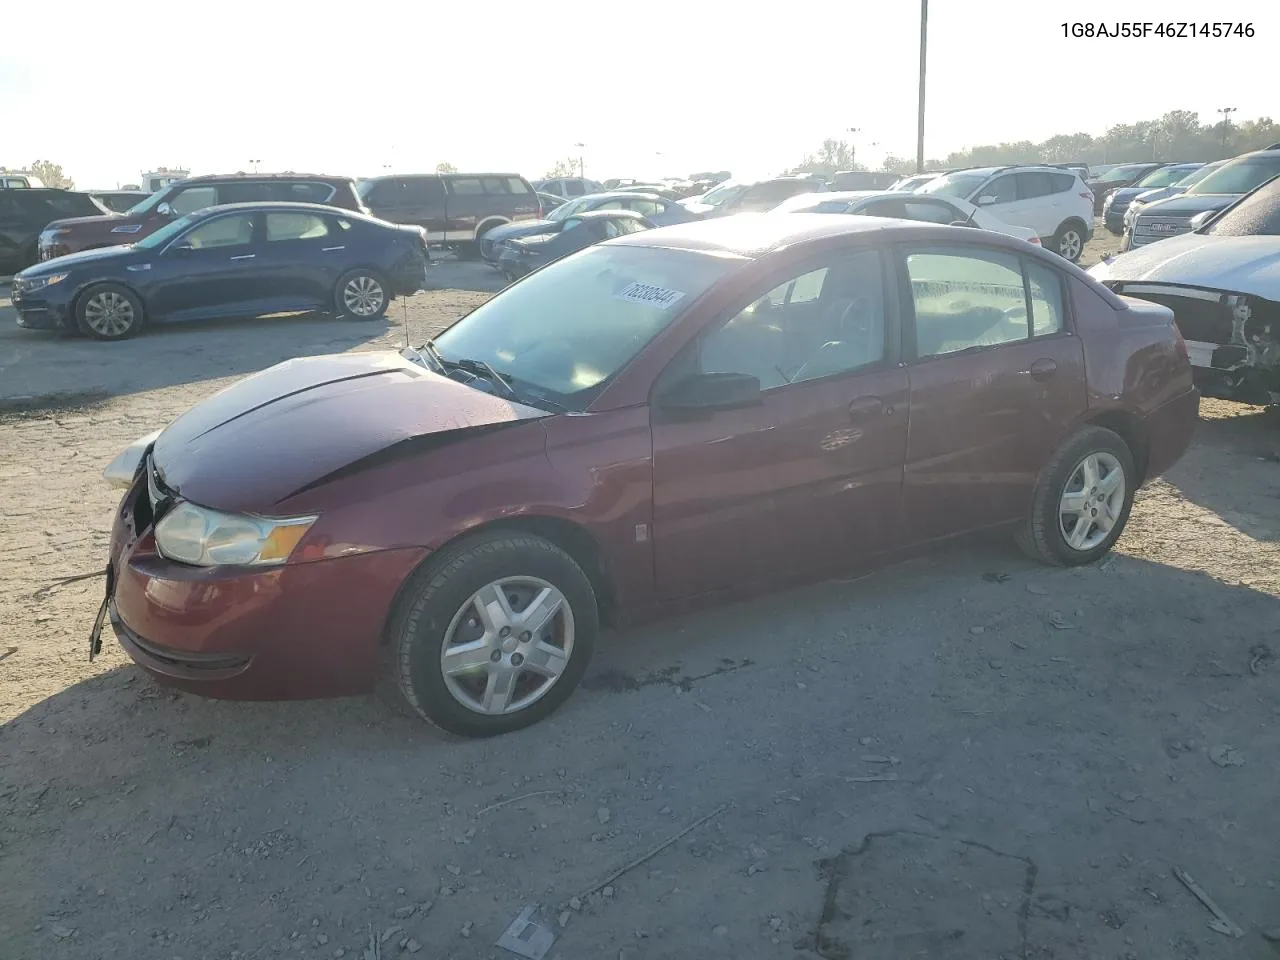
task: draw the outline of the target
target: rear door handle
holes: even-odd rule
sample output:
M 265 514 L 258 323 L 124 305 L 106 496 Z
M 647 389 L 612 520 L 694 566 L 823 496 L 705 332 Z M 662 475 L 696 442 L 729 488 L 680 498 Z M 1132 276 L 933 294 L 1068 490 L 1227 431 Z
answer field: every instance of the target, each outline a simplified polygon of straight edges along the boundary
M 1057 364 L 1053 359 L 1043 358 L 1032 363 L 1030 369 L 1030 373 L 1033 379 L 1041 381 L 1049 379 L 1057 372 Z
M 854 400 L 849 404 L 848 411 L 850 416 L 855 419 L 860 419 L 884 413 L 892 413 L 892 407 L 886 408 L 882 398 L 875 396 L 864 396 Z
M 346 246 L 334 246 L 322 248 L 322 252 L 331 252 L 344 250 Z
M 246 255 L 241 255 L 233 256 L 229 258 L 232 261 L 240 261 L 252 259 L 256 258 L 256 254 L 248 254 Z

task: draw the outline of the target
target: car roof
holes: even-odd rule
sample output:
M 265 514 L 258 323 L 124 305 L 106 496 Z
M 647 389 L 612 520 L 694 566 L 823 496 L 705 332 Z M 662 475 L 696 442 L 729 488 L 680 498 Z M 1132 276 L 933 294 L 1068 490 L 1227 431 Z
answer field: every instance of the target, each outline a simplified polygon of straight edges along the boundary
M 920 226 L 913 222 L 880 218 L 808 213 L 797 213 L 784 215 L 749 213 L 664 227 L 659 230 L 629 235 L 609 241 L 613 243 L 756 257 L 790 246 L 829 238 L 888 229 L 907 229 Z
M 177 181 L 185 184 L 200 183 L 238 181 L 314 180 L 341 182 L 350 181 L 351 177 L 324 174 L 284 172 L 278 173 L 251 173 L 239 172 L 232 174 L 216 174 L 187 177 Z
M 615 209 L 613 210 L 599 210 L 585 211 L 570 215 L 575 219 L 608 219 L 620 216 L 625 218 L 644 219 L 642 215 L 634 211 Z
M 432 172 L 391 174 L 362 178 L 362 182 L 370 182 L 401 179 L 417 179 L 421 178 L 442 179 L 474 178 L 487 177 L 524 179 L 522 175 L 512 172 L 502 172 L 483 171 L 479 172 L 456 172 L 444 173 Z M 540 184 L 553 181 L 539 180 L 531 183 Z
M 284 201 L 250 201 L 246 202 L 216 205 L 193 211 L 194 214 L 210 215 L 238 211 L 250 212 L 255 211 L 313 212 L 331 215 L 340 215 L 344 218 L 356 217 L 371 222 L 382 223 L 388 226 L 393 226 L 393 224 L 346 209 L 324 204 Z
M 657 200 L 663 200 L 661 196 L 650 192 L 635 190 L 611 190 L 579 196 L 572 200 L 609 198 L 614 199 L 622 199 L 645 198 Z

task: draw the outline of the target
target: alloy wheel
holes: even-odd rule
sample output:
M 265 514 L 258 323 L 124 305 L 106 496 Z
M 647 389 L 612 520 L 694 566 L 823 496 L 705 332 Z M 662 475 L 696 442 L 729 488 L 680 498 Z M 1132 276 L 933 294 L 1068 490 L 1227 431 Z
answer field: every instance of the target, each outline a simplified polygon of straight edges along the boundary
M 136 317 L 133 305 L 127 298 L 114 291 L 102 291 L 91 296 L 84 305 L 84 322 L 94 332 L 103 337 L 109 338 L 120 337 L 126 333 L 133 327 Z
M 1087 455 L 1073 470 L 1060 498 L 1059 513 L 1060 530 L 1067 546 L 1076 551 L 1086 552 L 1095 548 L 1107 538 L 1119 520 L 1124 506 L 1126 491 L 1125 472 L 1118 459 L 1110 453 L 1101 451 Z
M 491 582 L 474 593 L 455 614 L 445 632 L 440 655 L 441 669 L 447 690 L 458 703 L 476 713 L 491 715 L 511 714 L 526 709 L 546 695 L 558 681 L 568 665 L 574 649 L 574 621 L 572 611 L 563 593 L 547 581 L 533 577 L 512 577 Z
M 343 290 L 343 300 L 348 311 L 357 316 L 365 317 L 372 316 L 380 311 L 384 302 L 385 294 L 379 282 L 371 276 L 362 274 L 354 277 L 347 282 Z
M 1077 231 L 1070 229 L 1062 234 L 1058 251 L 1061 256 L 1071 261 L 1075 261 L 1081 254 L 1083 245 L 1082 237 Z

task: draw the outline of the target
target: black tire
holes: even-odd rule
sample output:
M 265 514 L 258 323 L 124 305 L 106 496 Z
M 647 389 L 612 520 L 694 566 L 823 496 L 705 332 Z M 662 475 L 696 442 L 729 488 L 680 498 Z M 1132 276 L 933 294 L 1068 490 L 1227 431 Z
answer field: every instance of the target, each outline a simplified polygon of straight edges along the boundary
M 126 339 L 138 333 L 145 323 L 145 311 L 142 301 L 135 293 L 123 285 L 105 282 L 90 286 L 76 298 L 74 314 L 77 327 L 85 335 L 102 341 L 116 341 Z
M 1018 545 L 1029 556 L 1047 564 L 1058 566 L 1078 566 L 1095 562 L 1108 552 L 1122 533 L 1129 517 L 1138 480 L 1132 453 L 1120 435 L 1101 427 L 1089 426 L 1083 428 L 1062 444 L 1042 471 L 1034 494 L 1031 514 L 1014 535 Z M 1110 455 L 1123 471 L 1124 499 L 1111 530 L 1101 541 L 1087 549 L 1077 549 L 1068 544 L 1063 528 L 1061 506 L 1068 484 L 1086 459 L 1095 454 Z
M 432 560 L 408 583 L 390 623 L 391 671 L 405 701 L 416 714 L 444 730 L 460 736 L 485 737 L 511 732 L 538 722 L 560 707 L 578 685 L 592 656 L 599 623 L 597 601 L 589 579 L 570 555 L 552 542 L 533 535 L 508 531 L 494 531 L 465 539 Z M 500 580 L 523 577 L 536 578 L 560 591 L 571 619 L 557 621 L 562 631 L 572 622 L 572 646 L 564 668 L 542 696 L 513 713 L 485 714 L 465 705 L 449 690 L 441 660 L 450 625 L 463 616 L 471 599 L 479 590 Z M 537 674 L 520 675 L 537 683 Z
M 460 242 L 454 245 L 454 250 L 455 256 L 458 260 L 467 261 L 473 261 L 479 257 L 479 246 L 477 242 Z
M 1052 250 L 1071 262 L 1078 262 L 1083 252 L 1085 244 L 1085 228 L 1077 221 L 1067 221 L 1059 227 L 1052 240 Z
M 340 277 L 334 289 L 334 308 L 338 315 L 346 319 L 375 320 L 385 315 L 391 299 L 390 287 L 385 277 L 377 271 L 367 268 L 356 268 L 345 273 Z

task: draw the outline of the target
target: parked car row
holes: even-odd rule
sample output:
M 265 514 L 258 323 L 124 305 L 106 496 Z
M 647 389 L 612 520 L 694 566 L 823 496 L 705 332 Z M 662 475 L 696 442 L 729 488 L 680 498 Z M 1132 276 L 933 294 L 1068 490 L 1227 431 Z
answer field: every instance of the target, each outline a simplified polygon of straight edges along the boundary
M 1280 404 L 1280 229 L 1280 172 L 1278 168 L 1270 179 L 1217 211 L 1208 210 L 1197 215 L 1203 222 L 1177 236 L 1148 243 L 1097 264 L 1089 273 L 1119 294 L 1148 300 L 1170 308 L 1185 341 L 1200 389 L 1208 396 L 1259 404 Z M 1238 166 L 1234 177 L 1252 176 L 1259 168 L 1255 154 L 1249 163 Z M 1171 200 L 1151 204 L 1152 210 L 1178 201 Z M 1218 171 L 1229 173 L 1233 160 Z M 1222 194 L 1206 194 L 1216 202 Z

